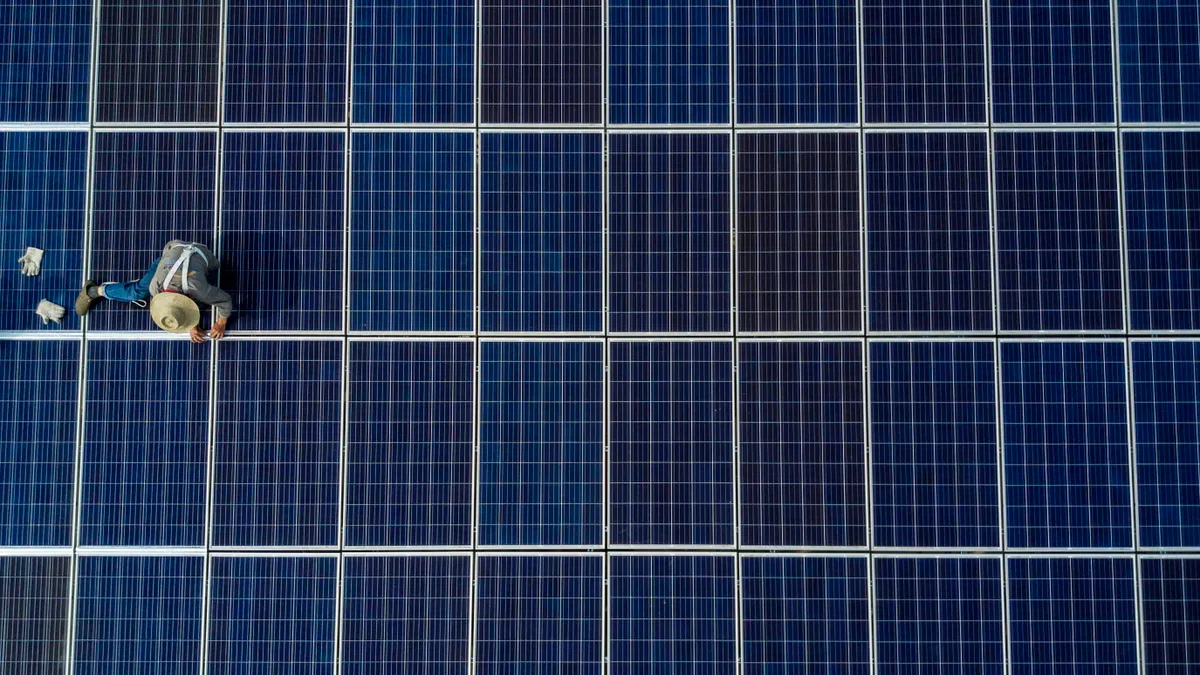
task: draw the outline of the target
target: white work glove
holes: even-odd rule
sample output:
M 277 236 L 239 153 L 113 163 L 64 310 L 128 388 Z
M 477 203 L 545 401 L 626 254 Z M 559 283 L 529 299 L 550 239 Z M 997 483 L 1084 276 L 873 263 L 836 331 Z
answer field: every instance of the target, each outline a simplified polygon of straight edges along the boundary
M 61 325 L 61 321 L 66 309 L 43 298 L 36 307 L 36 313 L 42 320 L 43 324 L 47 324 L 51 321 Z
M 22 274 L 26 276 L 37 276 L 40 272 L 42 259 L 44 254 L 43 250 L 33 247 L 27 247 L 23 256 L 17 260 L 22 264 Z

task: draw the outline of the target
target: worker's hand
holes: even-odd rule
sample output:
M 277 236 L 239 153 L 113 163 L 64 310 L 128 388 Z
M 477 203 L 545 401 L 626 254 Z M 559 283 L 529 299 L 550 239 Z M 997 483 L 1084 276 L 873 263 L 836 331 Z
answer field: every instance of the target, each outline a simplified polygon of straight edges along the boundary
M 192 327 L 189 331 L 189 335 L 192 342 L 195 343 L 200 344 L 204 342 L 204 334 L 198 326 Z
M 22 264 L 22 274 L 26 276 L 37 276 L 40 272 L 42 259 L 44 254 L 43 250 L 33 247 L 27 247 L 23 256 L 17 260 Z
M 213 325 L 208 335 L 214 340 L 218 340 L 224 337 L 227 324 L 227 319 L 218 319 Z

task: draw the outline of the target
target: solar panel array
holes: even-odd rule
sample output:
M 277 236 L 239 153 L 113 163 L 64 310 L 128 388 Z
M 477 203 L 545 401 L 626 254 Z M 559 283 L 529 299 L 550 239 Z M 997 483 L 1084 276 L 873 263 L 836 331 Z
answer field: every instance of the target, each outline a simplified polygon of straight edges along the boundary
M 0 599 L 0 673 L 555 673 L 764 675 L 826 673 L 1200 673 L 1200 48 L 1200 7 L 1195 0 L 561 0 L 176 0 L 13 0 L 0 8 Z M 86 318 L 44 325 L 31 310 L 42 297 L 69 307 L 81 281 L 137 278 L 173 237 L 211 244 L 236 310 L 226 339 L 197 346 L 155 330 L 144 311 L 106 301 Z M 29 245 L 47 250 L 41 276 L 22 277 L 15 262 Z

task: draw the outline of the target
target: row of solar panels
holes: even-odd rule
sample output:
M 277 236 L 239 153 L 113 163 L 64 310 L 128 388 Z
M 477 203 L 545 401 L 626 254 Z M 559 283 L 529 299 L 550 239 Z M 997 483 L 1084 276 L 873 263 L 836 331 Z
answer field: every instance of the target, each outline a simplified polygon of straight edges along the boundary
M 214 369 L 209 349 L 178 341 L 88 341 L 81 451 L 77 458 L 78 341 L 0 341 L 1 535 L 6 546 L 347 546 L 626 546 L 895 547 L 1062 549 L 1200 547 L 1200 342 L 1131 342 L 1129 369 L 1124 342 L 1004 342 L 979 341 L 869 343 L 864 365 L 862 342 L 741 342 L 735 356 L 732 342 L 612 341 L 544 342 L 482 342 L 477 385 L 473 341 L 349 341 L 245 341 L 221 342 Z M 76 461 L 80 461 L 79 539 L 71 537 Z
M 236 0 L 163 3 L 156 0 L 108 0 L 98 4 L 96 120 L 103 122 L 216 122 L 221 99 L 226 122 L 342 122 L 352 93 L 352 120 L 367 123 L 472 123 L 478 87 L 482 123 L 599 124 L 606 95 L 609 123 L 728 123 L 735 91 L 738 123 L 858 123 L 861 78 L 866 123 L 983 123 L 991 121 L 1006 123 L 1112 123 L 1117 90 L 1123 122 L 1200 122 L 1200 10 L 1192 0 L 1084 0 L 1063 6 L 1028 0 L 991 0 L 986 20 L 983 0 L 878 0 L 821 2 L 817 0 L 579 0 L 549 3 L 538 0 L 481 0 L 478 13 L 472 0 Z M 7 121 L 87 121 L 92 37 L 92 0 L 21 1 L 8 3 L 0 16 L 0 119 Z
M 87 221 L 88 135 L 74 132 L 11 132 L 0 134 L 0 250 L 14 261 L 28 245 L 49 251 L 42 277 L 29 280 L 8 264 L 0 273 L 12 301 L 0 308 L 0 329 L 39 329 L 33 307 L 44 297 L 68 306 L 81 280 L 84 240 L 88 241 L 90 276 L 102 281 L 139 278 L 167 240 L 184 237 L 214 244 L 225 260 L 219 283 L 233 293 L 237 310 L 233 330 L 342 330 L 344 309 L 352 330 L 395 331 L 731 332 L 734 278 L 739 332 L 846 332 L 927 331 L 1051 331 L 1198 330 L 1200 314 L 1200 133 L 1180 131 L 903 132 L 744 133 L 591 133 L 355 133 L 333 132 L 234 132 L 96 133 L 90 225 Z M 92 329 L 150 329 L 146 316 L 104 306 L 89 321 Z
M 1192 636 L 1200 622 L 1200 558 L 1127 557 L 768 557 L 720 555 L 534 555 L 364 556 L 212 557 L 207 571 L 205 557 L 78 557 L 75 566 L 74 627 L 69 631 L 71 558 L 0 558 L 0 588 L 8 601 L 0 606 L 0 668 L 29 675 L 60 672 L 66 654 L 73 655 L 75 673 L 151 672 L 196 673 L 206 656 L 208 673 L 276 672 L 331 673 L 337 660 L 343 673 L 467 673 L 472 662 L 476 673 L 699 673 L 744 674 L 820 673 L 923 672 L 1022 673 L 1072 672 L 1167 675 L 1195 672 L 1197 644 Z

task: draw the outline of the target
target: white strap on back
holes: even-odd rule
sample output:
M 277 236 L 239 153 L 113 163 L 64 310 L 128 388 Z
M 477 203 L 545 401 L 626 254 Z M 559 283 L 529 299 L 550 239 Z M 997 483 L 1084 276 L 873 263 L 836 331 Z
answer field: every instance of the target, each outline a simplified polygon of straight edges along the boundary
M 206 264 L 209 262 L 207 257 L 202 250 L 193 244 L 182 244 L 175 247 L 183 249 L 179 258 L 172 267 L 164 279 L 162 284 L 163 290 L 167 290 L 168 285 L 175 275 L 182 267 L 181 284 L 181 290 L 185 292 L 189 290 L 188 278 L 190 265 L 190 258 L 195 254 L 199 254 L 204 260 Z

